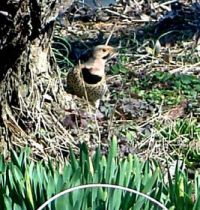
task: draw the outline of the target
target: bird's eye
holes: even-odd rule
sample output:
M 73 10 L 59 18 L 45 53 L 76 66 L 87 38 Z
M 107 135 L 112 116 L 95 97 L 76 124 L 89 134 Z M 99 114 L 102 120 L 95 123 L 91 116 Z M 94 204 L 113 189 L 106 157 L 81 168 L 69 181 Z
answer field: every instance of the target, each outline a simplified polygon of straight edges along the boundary
M 106 52 L 106 49 L 102 49 L 103 52 Z

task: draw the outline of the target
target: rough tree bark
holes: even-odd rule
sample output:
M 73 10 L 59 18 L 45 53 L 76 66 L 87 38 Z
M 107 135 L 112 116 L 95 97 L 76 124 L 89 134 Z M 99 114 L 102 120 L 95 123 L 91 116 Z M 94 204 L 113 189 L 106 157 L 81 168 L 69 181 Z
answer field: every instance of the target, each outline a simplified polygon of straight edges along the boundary
M 52 103 L 60 104 L 58 96 L 62 95 L 62 91 L 57 72 L 57 66 L 50 46 L 52 38 L 55 19 L 58 15 L 60 9 L 67 8 L 72 2 L 72 0 L 1 0 L 0 7 L 0 109 L 1 145 L 5 150 L 4 141 L 13 143 L 11 144 L 22 146 L 29 144 L 39 150 L 44 151 L 46 146 L 51 147 L 55 142 L 49 140 L 54 138 L 54 134 L 50 132 L 54 126 L 58 126 L 58 133 L 62 134 L 62 138 L 66 138 L 68 132 L 56 121 L 56 117 L 52 111 Z M 48 143 L 44 143 L 43 147 L 38 143 L 43 143 L 44 139 L 48 139 Z

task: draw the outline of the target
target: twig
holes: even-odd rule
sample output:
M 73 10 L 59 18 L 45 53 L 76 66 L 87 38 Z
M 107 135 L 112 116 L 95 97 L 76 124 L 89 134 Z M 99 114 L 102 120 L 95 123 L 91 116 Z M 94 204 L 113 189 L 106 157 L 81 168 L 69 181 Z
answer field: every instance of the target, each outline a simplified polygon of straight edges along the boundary
M 137 19 L 138 20 L 132 19 L 132 18 L 125 15 L 118 13 L 120 12 L 113 11 L 109 9 L 105 9 L 106 12 L 110 13 L 115 15 L 129 20 L 133 22 L 151 22 L 149 21 L 154 22 L 156 22 L 156 20 L 143 20 L 139 19 L 141 20 Z
M 178 0 L 171 0 L 166 2 L 165 2 L 156 6 L 155 7 L 156 10 L 157 8 L 165 6 L 173 3 L 178 2 Z
M 197 63 L 190 66 L 184 66 L 174 69 L 168 72 L 172 73 L 170 74 L 176 74 L 174 73 L 180 72 L 185 73 L 190 70 L 190 69 L 200 65 L 200 62 Z
M 107 39 L 107 40 L 105 44 L 105 45 L 109 45 L 108 44 L 114 32 L 115 28 L 117 24 L 118 23 L 115 23 L 109 36 Z

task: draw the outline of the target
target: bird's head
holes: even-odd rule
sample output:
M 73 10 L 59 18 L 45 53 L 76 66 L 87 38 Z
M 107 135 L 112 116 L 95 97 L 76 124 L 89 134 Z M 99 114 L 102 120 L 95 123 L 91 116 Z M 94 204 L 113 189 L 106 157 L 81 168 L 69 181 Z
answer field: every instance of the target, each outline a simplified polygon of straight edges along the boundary
M 112 47 L 107 45 L 99 45 L 95 47 L 93 51 L 93 58 L 98 59 L 102 59 L 106 61 L 116 56 L 117 55 L 117 51 Z

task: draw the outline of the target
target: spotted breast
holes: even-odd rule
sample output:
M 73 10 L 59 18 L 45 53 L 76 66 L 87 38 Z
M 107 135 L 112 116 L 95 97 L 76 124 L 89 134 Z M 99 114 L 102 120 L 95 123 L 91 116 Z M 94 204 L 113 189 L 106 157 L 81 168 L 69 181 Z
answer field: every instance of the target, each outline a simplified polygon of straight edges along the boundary
M 92 105 L 96 105 L 98 100 L 101 99 L 108 89 L 106 84 L 105 73 L 105 65 L 108 60 L 116 55 L 116 52 L 114 48 L 110 46 L 104 45 L 99 45 L 94 48 L 92 55 L 85 63 L 79 64 L 71 71 L 68 73 L 67 78 L 67 88 L 68 92 L 69 92 L 76 95 L 80 97 L 83 97 L 89 101 Z

